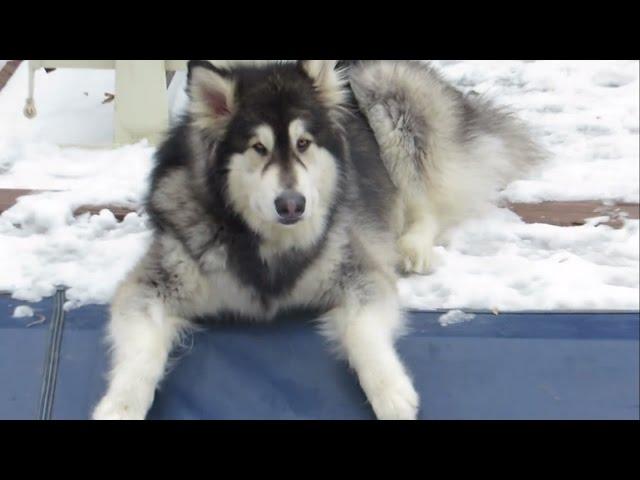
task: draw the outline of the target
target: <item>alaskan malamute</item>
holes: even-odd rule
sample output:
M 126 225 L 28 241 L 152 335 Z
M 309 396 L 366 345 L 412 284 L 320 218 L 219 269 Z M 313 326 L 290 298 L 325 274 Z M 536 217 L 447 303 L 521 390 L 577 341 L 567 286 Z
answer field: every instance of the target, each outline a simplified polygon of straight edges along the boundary
M 416 419 L 420 400 L 393 345 L 404 325 L 396 291 L 397 272 L 427 273 L 433 244 L 441 233 L 488 201 L 497 188 L 543 158 L 542 150 L 534 144 L 524 124 L 480 97 L 464 95 L 446 83 L 427 63 L 408 61 L 337 62 L 320 60 L 217 66 L 207 61 L 190 61 L 188 77 L 189 109 L 158 151 L 147 207 L 155 231 L 151 248 L 120 286 L 112 302 L 109 337 L 112 347 L 112 368 L 107 392 L 93 412 L 94 419 L 143 419 L 150 408 L 170 352 L 193 319 L 224 313 L 242 318 L 268 321 L 283 310 L 308 307 L 323 310 L 322 331 L 338 348 L 354 371 L 378 419 Z

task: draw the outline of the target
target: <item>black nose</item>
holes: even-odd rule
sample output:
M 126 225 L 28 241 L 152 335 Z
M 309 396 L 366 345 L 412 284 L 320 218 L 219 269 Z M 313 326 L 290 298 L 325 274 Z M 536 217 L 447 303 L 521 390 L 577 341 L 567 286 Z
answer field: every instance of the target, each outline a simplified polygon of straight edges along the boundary
M 287 190 L 278 196 L 275 201 L 275 207 L 280 219 L 280 223 L 287 224 L 285 225 L 293 224 L 300 220 L 305 210 L 306 200 L 304 196 L 297 192 L 291 190 Z

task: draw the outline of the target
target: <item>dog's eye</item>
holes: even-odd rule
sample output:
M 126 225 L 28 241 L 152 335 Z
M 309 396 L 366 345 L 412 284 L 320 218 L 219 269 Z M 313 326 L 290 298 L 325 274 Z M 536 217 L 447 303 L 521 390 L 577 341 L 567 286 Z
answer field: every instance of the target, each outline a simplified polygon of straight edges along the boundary
M 257 143 L 252 146 L 252 147 L 256 152 L 262 156 L 266 156 L 268 153 L 268 151 L 266 147 L 261 143 Z
M 297 142 L 296 146 L 299 152 L 305 152 L 309 147 L 311 143 L 312 142 L 308 139 L 300 138 Z

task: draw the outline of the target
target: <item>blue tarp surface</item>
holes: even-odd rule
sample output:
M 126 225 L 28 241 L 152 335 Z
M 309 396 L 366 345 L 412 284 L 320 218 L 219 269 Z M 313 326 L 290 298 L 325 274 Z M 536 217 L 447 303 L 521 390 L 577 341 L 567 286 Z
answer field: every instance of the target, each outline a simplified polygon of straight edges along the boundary
M 409 312 L 411 333 L 399 341 L 398 349 L 411 372 L 422 400 L 420 419 L 639 419 L 639 313 L 557 313 L 477 314 L 472 321 L 444 327 L 438 323 L 439 312 Z M 286 317 L 269 326 L 217 324 L 193 335 L 190 346 L 175 353 L 178 358 L 156 396 L 149 419 L 374 419 L 356 379 L 344 363 L 332 356 L 325 340 L 318 334 L 309 314 Z M 44 323 L 29 325 L 38 318 L 12 319 L 13 308 L 23 303 L 0 295 L 0 419 L 86 419 L 104 390 L 107 355 L 102 338 L 109 312 L 105 306 L 89 306 L 63 313 L 63 291 L 52 298 L 30 306 L 44 317 Z

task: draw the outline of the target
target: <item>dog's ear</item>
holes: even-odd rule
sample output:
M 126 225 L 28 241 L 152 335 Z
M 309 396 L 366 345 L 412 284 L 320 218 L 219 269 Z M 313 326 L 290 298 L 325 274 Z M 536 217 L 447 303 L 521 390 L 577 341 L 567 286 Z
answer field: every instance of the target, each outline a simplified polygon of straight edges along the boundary
M 190 112 L 195 123 L 203 128 L 210 128 L 216 130 L 224 127 L 234 112 L 235 104 L 235 82 L 230 72 L 216 67 L 207 61 L 193 60 L 188 62 L 188 93 L 191 100 L 190 105 Z
M 328 107 L 335 107 L 343 103 L 345 98 L 344 81 L 340 72 L 336 67 L 338 60 L 299 60 L 298 66 L 312 81 L 322 100 Z

